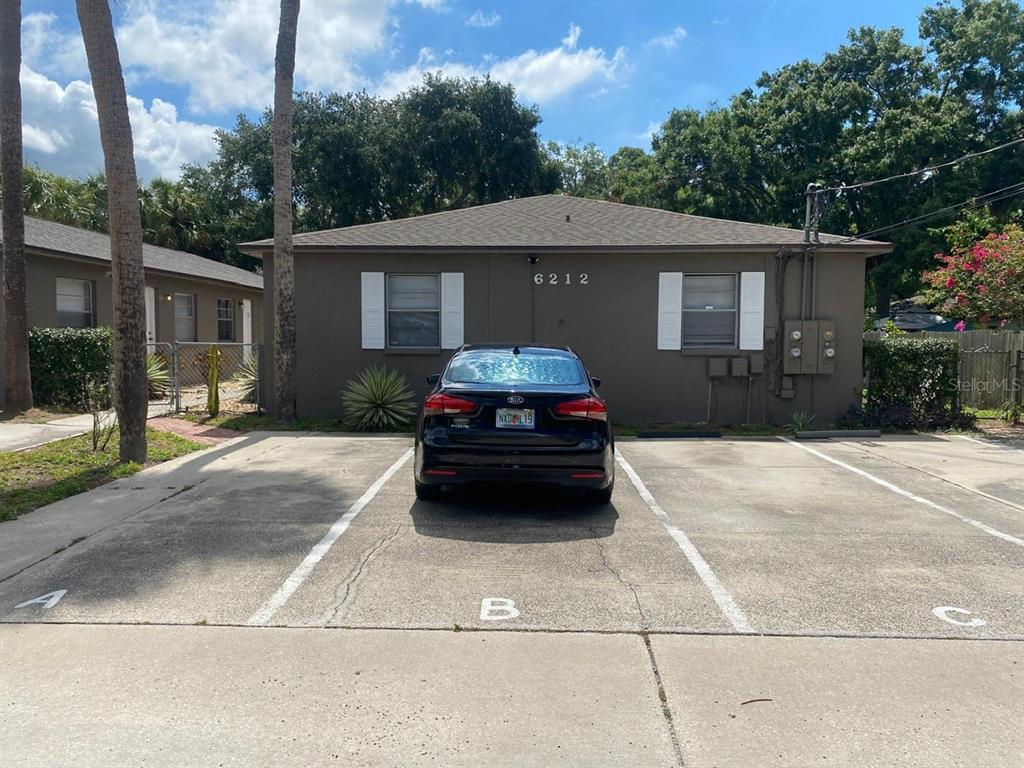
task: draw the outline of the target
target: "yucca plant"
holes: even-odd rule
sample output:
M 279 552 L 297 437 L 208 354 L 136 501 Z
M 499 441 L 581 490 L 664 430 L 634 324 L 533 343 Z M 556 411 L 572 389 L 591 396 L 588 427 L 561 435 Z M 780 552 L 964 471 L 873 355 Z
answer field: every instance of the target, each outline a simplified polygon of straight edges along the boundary
M 793 421 L 788 426 L 794 432 L 800 432 L 809 430 L 816 418 L 816 414 L 799 411 L 792 414 Z
M 414 413 L 413 394 L 404 375 L 396 370 L 389 370 L 379 367 L 372 367 L 365 370 L 348 383 L 342 397 L 345 427 L 356 431 L 379 432 L 400 430 L 409 426 Z
M 256 355 L 250 355 L 247 360 L 245 358 L 232 378 L 239 384 L 239 388 L 241 393 L 240 402 L 249 403 L 255 403 L 257 400 L 259 369 L 259 365 Z
M 158 354 L 152 353 L 147 356 L 146 363 L 149 400 L 164 399 L 169 393 L 171 385 L 170 374 L 165 358 Z

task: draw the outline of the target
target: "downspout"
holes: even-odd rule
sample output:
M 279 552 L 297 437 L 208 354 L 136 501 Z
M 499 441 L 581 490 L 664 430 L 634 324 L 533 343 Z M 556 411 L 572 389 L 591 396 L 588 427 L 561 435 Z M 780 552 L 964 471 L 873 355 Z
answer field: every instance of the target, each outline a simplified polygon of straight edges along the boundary
M 810 279 L 811 283 L 810 288 L 810 319 L 813 320 L 817 319 L 816 312 L 816 255 L 812 252 L 811 257 L 811 268 Z

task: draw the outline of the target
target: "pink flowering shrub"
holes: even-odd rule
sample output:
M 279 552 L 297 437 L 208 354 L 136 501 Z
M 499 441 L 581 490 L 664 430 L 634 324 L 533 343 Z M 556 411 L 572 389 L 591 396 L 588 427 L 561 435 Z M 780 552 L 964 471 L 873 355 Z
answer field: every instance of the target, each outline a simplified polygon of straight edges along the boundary
M 940 268 L 924 274 L 924 280 L 930 287 L 929 296 L 943 315 L 961 318 L 956 330 L 963 330 L 963 320 L 969 320 L 988 325 L 1024 322 L 1024 228 L 1010 223 L 1002 233 L 992 233 L 968 248 L 953 248 L 949 254 L 937 254 L 936 258 L 941 264 Z

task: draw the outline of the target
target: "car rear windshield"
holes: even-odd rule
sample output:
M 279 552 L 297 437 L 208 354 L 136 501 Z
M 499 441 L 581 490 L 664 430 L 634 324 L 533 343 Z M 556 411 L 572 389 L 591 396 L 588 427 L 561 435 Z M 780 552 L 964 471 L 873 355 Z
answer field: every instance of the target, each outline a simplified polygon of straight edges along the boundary
M 524 385 L 544 385 L 563 386 L 580 385 L 585 381 L 581 364 L 574 358 L 563 355 L 523 352 L 519 354 L 502 351 L 481 351 L 461 354 L 450 363 L 445 375 L 445 380 L 451 383 L 467 384 Z

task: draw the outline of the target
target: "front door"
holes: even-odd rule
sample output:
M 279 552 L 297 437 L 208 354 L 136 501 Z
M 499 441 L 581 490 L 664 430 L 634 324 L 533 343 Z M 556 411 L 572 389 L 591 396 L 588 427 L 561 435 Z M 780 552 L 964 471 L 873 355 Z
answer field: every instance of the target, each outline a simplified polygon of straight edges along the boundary
M 156 341 L 156 299 L 155 288 L 150 286 L 145 286 L 145 293 L 146 323 L 146 334 L 147 344 L 154 344 Z

